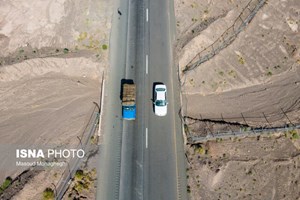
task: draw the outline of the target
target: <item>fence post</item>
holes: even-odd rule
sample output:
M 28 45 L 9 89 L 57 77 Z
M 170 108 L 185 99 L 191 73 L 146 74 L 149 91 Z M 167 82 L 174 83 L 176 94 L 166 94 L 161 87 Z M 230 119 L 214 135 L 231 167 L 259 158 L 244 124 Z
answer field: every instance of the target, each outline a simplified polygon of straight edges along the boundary
M 264 112 L 262 112 L 264 117 L 269 125 L 271 127 L 272 127 L 266 116 Z
M 283 110 L 281 107 L 281 110 L 290 123 L 291 124 L 294 126 L 295 126 L 291 121 L 287 115 Z
M 216 53 L 215 49 L 217 49 L 219 53 L 221 50 L 227 46 L 236 38 L 238 33 L 252 20 L 257 12 L 262 6 L 265 0 L 260 0 L 262 1 L 258 1 L 258 2 L 253 10 L 252 11 L 249 7 L 250 3 L 252 3 L 252 1 L 249 2 L 246 7 L 243 8 L 243 9 L 232 25 L 214 42 L 206 48 L 198 53 L 195 57 L 191 59 L 191 61 L 187 64 L 183 70 L 183 74 L 190 70 L 195 68 L 205 61 L 207 61 L 215 55 L 216 55 Z M 224 40 L 223 36 L 226 32 L 227 35 L 230 28 L 232 28 L 233 32 L 233 35 L 232 32 L 229 38 L 228 41 Z M 221 38 L 223 39 L 223 44 L 218 45 L 218 47 L 214 49 L 213 45 Z M 208 48 L 212 48 L 213 53 L 208 53 L 205 55 L 201 57 L 200 54 L 206 51 Z M 240 19 L 242 23 L 238 26 L 237 30 L 234 30 L 234 25 L 238 22 L 236 21 Z M 246 21 L 240 16 L 249 10 L 250 10 L 250 12 L 245 19 Z M 198 57 L 198 61 L 194 60 Z

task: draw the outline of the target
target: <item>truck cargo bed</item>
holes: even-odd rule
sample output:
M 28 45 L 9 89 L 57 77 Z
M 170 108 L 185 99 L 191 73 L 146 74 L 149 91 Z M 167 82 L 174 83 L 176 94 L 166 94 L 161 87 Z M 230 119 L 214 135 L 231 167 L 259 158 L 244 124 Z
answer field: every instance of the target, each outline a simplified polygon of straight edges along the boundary
M 134 84 L 123 84 L 123 90 L 122 101 L 122 105 L 126 105 L 125 106 L 129 105 L 133 105 L 135 104 L 136 96 L 135 92 L 136 88 Z
M 136 97 L 136 87 L 134 84 L 124 83 L 122 86 L 122 113 L 123 119 L 128 120 L 135 120 L 136 114 L 136 101 L 135 103 Z

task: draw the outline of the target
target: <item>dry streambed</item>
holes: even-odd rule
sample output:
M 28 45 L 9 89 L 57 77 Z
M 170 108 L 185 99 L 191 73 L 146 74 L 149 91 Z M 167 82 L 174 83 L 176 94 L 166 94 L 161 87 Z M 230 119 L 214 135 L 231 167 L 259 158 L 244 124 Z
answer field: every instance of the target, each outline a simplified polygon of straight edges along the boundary
M 1 114 L 0 118 L 1 146 L 1 152 L 7 152 L 0 155 L 1 159 L 1 180 L 8 176 L 14 177 L 27 167 L 17 167 L 14 162 L 15 148 L 28 148 L 32 147 L 41 148 L 46 146 L 50 148 L 55 148 L 59 146 L 64 146 L 68 148 L 74 147 L 78 142 L 77 136 L 81 134 L 94 107 L 93 102 L 99 102 L 99 72 L 98 63 L 92 61 L 84 58 L 65 59 L 49 58 L 40 60 L 31 60 L 10 66 L 0 68 L 1 73 L 2 71 L 0 90 L 0 100 Z M 46 179 L 55 182 L 54 179 Z M 40 177 L 44 176 L 43 172 Z M 42 183 L 46 184 L 47 180 Z

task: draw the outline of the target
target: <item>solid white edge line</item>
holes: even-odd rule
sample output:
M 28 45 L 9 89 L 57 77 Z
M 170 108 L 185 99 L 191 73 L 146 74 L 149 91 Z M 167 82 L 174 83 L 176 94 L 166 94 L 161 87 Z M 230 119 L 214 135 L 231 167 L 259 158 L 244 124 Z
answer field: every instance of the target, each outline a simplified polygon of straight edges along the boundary
M 148 22 L 148 7 L 146 10 L 146 22 Z
M 148 128 L 146 128 L 146 133 L 145 131 L 146 137 L 146 148 L 148 148 Z
M 98 133 L 98 137 L 102 136 L 101 135 L 101 127 L 102 123 L 103 109 L 102 109 L 104 106 L 103 107 L 104 103 L 105 89 L 105 83 L 104 72 L 102 76 L 103 77 L 102 88 L 101 95 L 102 93 L 101 98 L 100 107 L 101 105 L 101 113 L 99 113 L 100 117 L 99 115 L 99 122 Z M 100 141 L 99 139 L 98 142 Z
M 146 55 L 146 74 L 148 74 L 148 55 Z

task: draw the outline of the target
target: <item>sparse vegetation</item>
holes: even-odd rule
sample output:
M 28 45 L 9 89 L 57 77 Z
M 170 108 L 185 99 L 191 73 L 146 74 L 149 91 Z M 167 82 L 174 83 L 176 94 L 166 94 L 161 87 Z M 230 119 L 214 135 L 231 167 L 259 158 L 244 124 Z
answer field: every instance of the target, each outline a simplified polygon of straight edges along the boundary
M 212 91 L 216 91 L 218 87 L 218 83 L 214 82 L 211 84 L 211 88 L 214 90 Z
M 187 187 L 187 192 L 190 193 L 191 193 L 191 189 L 189 185 Z
M 0 194 L 6 189 L 7 189 L 12 182 L 12 178 L 11 177 L 7 177 L 3 183 L 2 184 L 0 188 Z
M 187 124 L 184 124 L 184 130 L 185 134 L 189 134 L 189 128 Z
M 96 177 L 96 170 L 94 169 L 90 171 L 77 170 L 75 174 L 75 178 L 72 189 L 73 190 L 77 191 L 78 195 L 79 194 L 85 190 L 89 190 L 90 189 L 92 184 Z
M 97 136 L 94 136 L 94 134 L 91 138 L 91 144 L 97 144 Z
M 292 143 L 289 139 L 263 137 L 267 139 L 262 142 L 258 141 L 254 138 L 243 138 L 239 143 L 224 141 L 224 144 L 213 142 L 206 143 L 204 147 L 208 149 L 213 153 L 209 156 L 199 156 L 198 154 L 194 154 L 196 144 L 191 146 L 186 153 L 190 155 L 189 163 L 192 170 L 187 170 L 188 182 L 187 192 L 191 195 L 192 199 L 197 199 L 198 194 L 206 194 L 214 199 L 223 199 L 223 195 L 232 196 L 235 194 L 235 196 L 242 195 L 246 193 L 250 193 L 254 196 L 264 196 L 264 199 L 268 199 L 269 194 L 264 194 L 256 193 L 258 187 L 267 185 L 265 184 L 267 183 L 272 185 L 268 187 L 278 189 L 280 187 L 273 183 L 271 178 L 275 174 L 287 183 L 292 183 L 292 187 L 293 189 L 297 188 L 298 179 L 294 172 L 297 172 L 297 159 L 291 158 L 294 162 L 284 165 L 281 163 L 274 162 L 274 158 L 270 159 L 270 155 L 274 156 L 276 161 L 277 160 L 285 159 L 288 153 L 280 150 L 288 148 L 296 150 L 296 148 L 292 145 L 289 147 L 285 146 Z M 223 187 L 215 187 L 215 183 L 207 182 L 207 177 L 213 177 L 219 173 L 221 177 L 217 183 Z M 291 176 L 286 177 L 283 171 L 284 170 L 291 172 Z M 256 147 L 266 147 L 266 152 L 261 151 L 261 149 Z M 267 181 L 262 181 L 262 174 L 266 177 Z M 298 195 L 295 191 L 289 196 Z M 238 151 L 231 151 L 238 148 Z M 290 131 L 291 136 L 294 131 Z M 277 154 L 282 151 L 282 155 Z M 253 148 L 254 144 L 258 145 Z M 245 184 L 240 185 L 241 182 Z M 273 172 L 274 170 L 278 172 Z
M 194 87 L 195 86 L 195 82 L 193 78 L 192 77 L 189 81 L 190 85 Z
M 268 71 L 266 75 L 268 76 L 272 76 L 274 74 L 270 71 Z
M 1 70 L 1 79 L 3 88 L 7 84 L 11 86 L 9 92 L 1 88 L 2 92 L 1 107 L 8 109 L 7 119 L 1 120 L 1 125 L 9 123 L 13 124 L 19 117 L 11 111 L 17 100 L 14 94 L 21 93 L 27 102 L 23 101 L 18 109 L 18 113 L 23 113 L 24 105 L 29 105 L 31 111 L 30 115 L 37 116 L 36 119 L 26 118 L 25 124 L 30 124 L 33 119 L 36 123 L 43 120 L 43 109 L 48 110 L 49 106 L 41 107 L 36 103 L 31 103 L 37 96 L 46 95 L 44 91 L 48 88 L 58 88 L 52 91 L 54 99 L 58 95 L 59 101 L 53 100 L 54 104 L 60 104 L 65 107 L 64 101 L 69 102 L 69 97 L 74 95 L 85 101 L 92 101 L 93 95 L 97 93 L 97 88 L 93 84 L 99 75 L 95 72 L 105 70 L 109 61 L 107 52 L 91 51 L 84 49 L 81 43 L 76 40 L 80 34 L 81 39 L 86 39 L 83 43 L 88 44 L 90 35 L 94 36 L 94 41 L 108 42 L 111 28 L 112 6 L 113 2 L 86 2 L 82 1 L 74 2 L 64 2 L 62 13 L 56 16 L 55 21 L 61 21 L 65 23 L 51 23 L 53 17 L 44 12 L 38 12 L 48 9 L 48 4 L 52 2 L 46 0 L 41 4 L 34 3 L 29 7 L 25 6 L 26 2 L 13 3 L 9 0 L 1 3 L 2 8 L 11 11 L 2 13 L 3 20 L 9 15 L 12 20 L 1 21 L 1 28 L 8 28 L 8 34 L 1 35 L 1 55 L 0 61 L 4 66 Z M 1 199 L 24 199 L 54 199 L 55 189 L 50 183 L 58 184 L 66 164 L 63 159 L 58 159 L 60 163 L 52 168 L 49 162 L 37 170 L 35 166 L 21 167 L 17 169 L 3 168 L 1 172 L 2 179 L 0 185 L 0 192 L 5 191 Z M 80 102 L 76 103 L 66 107 L 66 112 L 71 111 L 72 122 L 76 130 L 81 128 L 82 124 L 76 122 L 81 122 L 82 109 L 89 112 L 88 106 L 78 110 L 74 110 Z M 56 138 L 59 144 L 53 146 L 64 146 L 70 142 L 59 139 L 63 136 L 55 130 L 60 128 L 54 125 L 49 127 L 55 134 L 42 139 L 40 145 L 45 145 L 48 137 Z M 29 136 L 20 135 L 17 130 L 13 134 L 18 135 L 16 142 L 29 147 L 31 140 L 26 140 Z M 84 83 L 88 86 L 89 94 L 81 94 L 82 86 L 76 82 L 78 77 L 84 77 Z M 54 110 L 56 119 L 48 118 L 48 121 L 54 120 L 69 121 L 64 119 L 68 115 L 60 114 Z M 30 138 L 37 139 L 40 131 L 30 130 Z M 76 135 L 74 131 L 65 129 L 64 136 L 69 137 Z M 8 164 L 10 157 L 2 154 L 1 162 Z M 88 17 L 92 17 L 90 21 L 91 28 L 85 25 L 84 20 Z M 101 54 L 101 62 L 95 62 L 94 55 Z M 79 198 L 94 199 L 94 193 Z M 25 76 L 27 81 L 26 88 L 22 87 L 22 80 Z M 97 15 L 99 8 L 105 10 L 105 14 Z M 29 126 L 23 126 L 22 131 L 28 132 Z M 81 51 L 74 51 L 75 45 L 79 46 Z M 2 143 L 11 144 L 10 140 L 5 141 L 2 137 Z M 13 176 L 14 180 L 4 178 L 9 175 Z M 5 130 L 12 133 L 13 126 Z M 76 68 L 69 69 L 64 67 L 69 65 Z M 91 167 L 89 162 L 84 160 L 87 166 Z M 102 42 L 96 47 L 100 50 Z M 86 13 L 87 9 L 93 7 L 94 9 L 90 10 Z M 90 152 L 94 153 L 95 145 Z M 1 127 L 2 134 L 5 127 Z M 29 16 L 34 20 L 28 20 Z M 76 23 L 72 23 L 76 17 Z M 73 84 L 79 87 L 73 88 Z M 65 166 L 55 168 L 59 165 Z M 40 79 L 40 83 L 35 81 Z M 69 91 L 67 95 L 64 91 Z
M 275 67 L 274 65 L 274 69 L 280 69 L 281 68 L 280 65 L 276 65 Z
M 108 46 L 105 44 L 103 44 L 102 47 L 103 50 L 107 50 Z
M 203 155 L 207 152 L 205 148 L 201 145 L 195 145 L 194 149 L 194 153 L 197 153 Z
M 237 76 L 235 71 L 234 70 L 230 70 L 228 73 L 228 75 L 233 77 L 236 78 Z
M 196 8 L 197 6 L 197 5 L 194 1 L 191 5 L 192 8 Z
M 84 190 L 85 190 L 89 189 L 90 185 L 90 182 L 79 181 L 75 184 L 74 188 L 76 191 L 80 193 L 81 192 Z
M 245 59 L 240 55 L 238 55 L 238 62 L 241 64 L 245 64 Z
M 75 174 L 75 178 L 76 180 L 80 180 L 84 177 L 84 173 L 83 170 L 77 170 Z
M 298 124 L 299 109 L 289 109 L 297 100 L 298 91 L 294 89 L 300 84 L 294 74 L 299 69 L 293 65 L 296 59 L 300 64 L 298 44 L 296 51 L 284 44 L 296 44 L 297 39 L 291 31 L 287 28 L 285 20 L 294 3 L 286 4 L 284 8 L 277 8 L 285 11 L 280 17 L 283 23 L 281 23 L 274 17 L 275 9 L 267 11 L 269 19 L 273 20 L 278 28 L 276 31 L 269 31 L 274 24 L 269 20 L 268 23 L 259 21 L 252 21 L 257 28 L 242 30 L 246 33 L 243 38 L 238 38 L 229 46 L 224 48 L 219 56 L 210 57 L 214 49 L 218 53 L 218 44 L 231 36 L 228 30 L 218 39 L 223 30 L 227 30 L 222 20 L 207 28 L 194 22 L 193 17 L 202 22 L 207 18 L 219 16 L 220 12 L 211 11 L 211 7 L 206 8 L 204 3 L 199 10 L 200 16 L 195 15 L 190 6 L 192 2 L 186 2 L 186 6 L 176 6 L 181 26 L 176 28 L 182 37 L 179 43 L 183 50 L 179 49 L 183 55 L 179 60 L 179 69 L 183 69 L 188 62 L 200 62 L 198 68 L 182 74 L 182 81 L 186 83 L 183 88 L 186 106 L 187 125 L 189 124 L 190 134 L 188 138 L 193 136 L 202 138 L 216 135 L 223 132 L 247 131 L 244 135 L 250 135 L 256 138 L 237 138 L 219 140 L 213 139 L 206 143 L 201 140 L 202 146 L 194 146 L 192 139 L 188 145 L 189 152 L 186 156 L 190 170 L 186 170 L 189 178 L 187 190 L 190 194 L 191 199 L 207 198 L 212 199 L 270 199 L 272 194 L 266 191 L 274 191 L 278 197 L 290 199 L 297 198 L 297 187 L 291 186 L 300 178 L 294 175 L 297 173 L 298 159 L 293 156 L 298 155 L 300 131 L 286 132 L 287 138 L 282 138 L 282 132 L 273 134 L 265 133 L 261 136 L 255 136 L 256 128 L 266 128 L 284 125 L 288 119 Z M 218 123 L 213 120 L 222 120 L 224 115 L 225 122 L 239 122 L 231 125 Z M 230 1 L 241 10 L 244 5 L 235 1 Z M 209 149 L 209 156 L 202 156 L 204 147 Z M 279 185 L 274 181 L 274 177 L 285 183 Z M 287 36 L 285 43 L 280 43 L 280 37 Z M 195 177 L 200 174 L 200 189 Z M 272 6 L 277 7 L 281 3 L 273 1 Z M 224 17 L 225 22 L 231 22 L 230 18 Z M 210 11 L 209 16 L 205 16 L 206 9 Z M 202 28 L 206 31 L 200 34 L 198 30 Z M 282 112 L 290 112 L 286 118 Z M 286 98 L 282 97 L 286 93 L 290 94 Z M 195 88 L 189 83 L 195 82 Z M 278 172 L 273 172 L 278 165 Z M 249 140 L 252 146 L 245 142 Z M 282 77 L 277 79 L 274 75 Z M 287 192 L 285 197 L 282 192 Z M 234 26 L 233 31 L 238 29 Z M 276 41 L 276 45 L 271 42 Z M 221 130 L 218 134 L 216 130 Z M 209 62 L 205 63 L 206 58 Z
M 53 189 L 49 188 L 46 188 L 43 193 L 43 200 L 54 200 L 55 196 Z
M 291 139 L 292 140 L 296 140 L 300 138 L 298 133 L 297 130 L 290 130 L 292 131 L 285 132 L 285 137 L 287 137 Z
M 68 48 L 64 48 L 63 51 L 65 54 L 69 52 L 69 49 Z
M 76 39 L 80 42 L 86 39 L 88 34 L 86 33 L 88 32 L 84 32 L 80 33 L 79 37 Z

